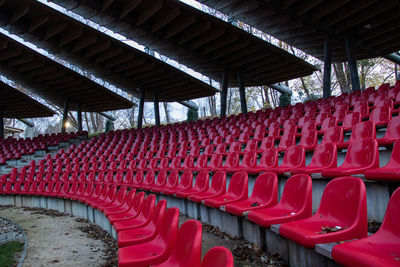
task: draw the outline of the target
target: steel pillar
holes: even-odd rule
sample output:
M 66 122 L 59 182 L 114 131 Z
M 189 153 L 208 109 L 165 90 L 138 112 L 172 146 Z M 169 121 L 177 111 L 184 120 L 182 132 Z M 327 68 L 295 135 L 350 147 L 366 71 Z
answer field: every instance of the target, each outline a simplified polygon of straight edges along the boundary
M 144 107 L 145 91 L 143 90 L 141 90 L 140 101 L 139 106 L 138 119 L 137 124 L 137 128 L 142 128 L 142 124 L 143 116 Z
M 160 126 L 160 119 L 159 106 L 158 95 L 158 91 L 156 88 L 153 92 L 154 109 L 155 121 L 155 123 L 157 127 Z
M 0 111 L 0 137 L 3 138 L 4 138 L 4 115 L 2 111 Z
M 245 88 L 243 78 L 243 73 L 239 71 L 237 73 L 237 77 L 239 89 L 241 105 L 241 109 L 243 114 L 247 114 L 247 106 L 246 99 Z
M 221 98 L 220 96 L 221 102 L 221 110 L 220 115 L 221 117 L 225 117 L 226 116 L 227 98 L 228 82 L 229 78 L 229 74 L 228 70 L 224 70 L 222 77 L 222 83 Z
M 78 102 L 76 107 L 77 109 L 77 123 L 78 131 L 81 132 L 83 128 L 82 127 L 82 115 L 81 106 L 80 102 Z
M 323 86 L 323 98 L 327 98 L 332 95 L 331 94 L 331 63 L 332 53 L 331 40 L 330 38 L 326 38 L 324 42 L 324 67 Z
M 69 103 L 68 99 L 65 99 L 64 101 L 64 105 L 62 121 L 61 133 L 65 133 L 66 131 L 66 124 L 68 115 L 68 111 Z
M 352 91 L 356 91 L 360 90 L 360 83 L 358 74 L 357 63 L 354 55 L 353 46 L 353 42 L 352 38 L 348 35 L 346 36 L 345 37 L 345 44 L 349 67 L 350 72 L 350 76 L 352 84 Z

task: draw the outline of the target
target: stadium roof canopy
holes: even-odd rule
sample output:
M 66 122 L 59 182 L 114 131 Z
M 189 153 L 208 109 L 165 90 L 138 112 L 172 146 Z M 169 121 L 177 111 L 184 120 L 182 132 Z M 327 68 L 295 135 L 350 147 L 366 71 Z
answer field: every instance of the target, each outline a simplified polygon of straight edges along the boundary
M 42 104 L 33 99 L 27 95 L 21 92 L 17 89 L 2 81 L 0 81 L 0 110 L 5 118 L 25 118 L 46 117 L 50 117 L 56 113 L 50 109 Z
M 400 18 L 400 2 L 391 0 L 344 0 L 340 1 L 324 0 L 310 0 L 306 1 L 294 0 L 226 0 L 222 1 L 214 0 L 197 0 L 227 15 L 231 18 L 241 21 L 275 37 L 320 59 L 324 60 L 324 40 L 328 37 L 332 37 L 332 61 L 347 61 L 346 51 L 344 42 L 345 36 L 350 36 L 354 43 L 354 53 L 356 59 L 363 59 L 386 55 L 400 50 L 400 26 L 398 22 Z
M 77 103 L 82 104 L 82 111 L 95 112 L 123 109 L 132 107 L 133 103 L 77 72 L 70 69 L 62 64 L 52 60 L 29 47 L 15 40 L 4 33 L 0 33 L 0 74 L 17 83 L 26 89 L 31 90 L 45 99 L 61 107 L 64 105 L 66 98 L 69 102 L 69 110 L 76 110 Z
M 39 2 L 29 0 L 9 1 L 5 0 L 0 8 L 0 17 L 3 21 L 3 28 L 36 45 L 60 57 L 89 71 L 98 77 L 132 94 L 139 96 L 141 90 L 145 90 L 145 101 L 153 101 L 154 90 L 157 90 L 159 102 L 179 101 L 214 95 L 218 90 L 213 87 L 170 65 L 136 48 L 129 45 Z
M 51 1 L 96 23 L 137 42 L 217 81 L 221 80 L 222 75 L 225 70 L 230 70 L 229 83 L 232 87 L 238 83 L 235 71 L 245 72 L 244 84 L 248 86 L 257 85 L 267 85 L 311 74 L 315 71 L 315 67 L 279 48 L 247 32 L 184 3 L 176 0 L 162 0 L 154 1 L 134 0 L 106 0 L 102 1 L 94 0 L 53 0 Z M 27 14 L 21 17 L 15 24 L 21 23 L 25 25 L 29 25 L 38 20 L 44 20 L 45 14 L 36 11 L 32 13 L 33 3 L 28 8 Z M 3 13 L 8 13 L 10 17 L 15 17 L 22 4 L 9 0 L 2 7 Z M 70 45 L 74 46 L 81 41 L 82 36 L 89 36 L 81 29 L 76 29 L 75 37 Z M 31 31 L 46 31 L 47 22 L 43 26 Z M 72 28 L 68 25 L 68 33 L 72 36 Z M 54 38 L 62 38 L 62 34 Z M 52 16 L 48 21 L 53 20 Z

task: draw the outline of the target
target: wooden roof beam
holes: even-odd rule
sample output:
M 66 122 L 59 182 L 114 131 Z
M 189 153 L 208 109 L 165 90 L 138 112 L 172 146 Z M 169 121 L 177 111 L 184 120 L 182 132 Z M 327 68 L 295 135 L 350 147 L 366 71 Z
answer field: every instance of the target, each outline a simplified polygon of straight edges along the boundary
M 83 37 L 75 41 L 72 50 L 73 53 L 77 52 L 95 43 L 96 43 L 98 36 L 95 34 L 85 33 Z
M 155 20 L 152 27 L 152 33 L 156 32 L 176 18 L 180 13 L 181 11 L 179 7 L 173 7 L 168 13 L 163 16 L 159 18 L 155 18 Z
M 120 47 L 112 47 L 104 51 L 96 57 L 95 62 L 96 64 L 101 63 L 107 60 L 117 56 L 123 53 L 124 52 L 122 48 Z
M 235 34 L 230 34 L 232 35 L 224 35 L 220 37 L 216 40 L 214 40 L 214 42 L 203 49 L 202 54 L 205 55 L 216 50 L 226 46 L 227 45 L 231 43 L 236 41 L 238 38 L 239 37 Z
M 72 88 L 70 87 L 74 88 L 78 86 L 83 84 L 82 80 L 74 80 L 76 81 L 72 81 L 67 83 L 57 85 L 57 89 L 59 90 L 61 89 Z
M 248 45 L 249 47 L 250 41 L 247 39 L 245 39 L 240 42 L 237 42 L 227 47 L 220 51 L 214 52 L 211 59 L 216 60 L 220 58 L 236 51 L 239 50 L 246 48 Z
M 0 50 L 0 61 L 5 60 L 18 56 L 22 54 L 22 50 L 23 49 L 14 47 L 10 47 L 5 49 Z
M 48 80 L 53 80 L 51 79 L 58 78 L 62 77 L 67 74 L 63 71 L 56 70 L 49 74 L 41 75 L 37 76 L 35 79 L 36 82 L 44 82 Z
M 33 77 L 45 74 L 50 73 L 56 70 L 56 67 L 52 66 L 45 66 L 41 68 L 36 69 L 38 70 L 33 70 L 29 72 L 26 74 L 27 76 L 32 78 Z
M 315 22 L 328 14 L 333 11 L 343 6 L 352 0 L 342 0 L 340 1 L 325 1 L 314 10 L 312 12 L 310 15 L 308 20 L 311 22 Z
M 9 67 L 10 66 L 13 67 L 33 61 L 36 58 L 32 55 L 22 55 L 24 56 L 19 56 L 12 59 L 7 62 Z
M 322 2 L 324 1 L 322 0 L 309 0 L 305 1 L 301 1 L 300 4 L 300 5 L 296 10 L 296 16 L 300 16 L 311 10 L 313 8 Z
M 78 26 L 79 27 L 76 26 L 72 27 L 70 28 L 72 29 L 67 29 L 63 34 L 59 41 L 59 46 L 62 47 L 74 40 L 79 38 L 82 34 L 83 32 L 83 28 Z
M 139 68 L 135 68 L 125 71 L 123 75 L 126 77 L 132 76 L 141 73 L 153 70 L 154 69 L 156 65 L 155 64 L 150 62 L 150 63 L 145 64 L 144 66 Z
M 84 55 L 85 58 L 88 58 L 102 52 L 103 51 L 109 48 L 111 44 L 111 41 L 109 40 L 101 40 L 101 42 L 97 42 L 92 45 L 88 47 L 87 46 L 86 52 Z
M 10 19 L 10 24 L 14 24 L 15 23 L 20 19 L 26 14 L 29 12 L 30 8 L 31 7 L 27 4 L 19 6 L 18 5 L 18 9 L 16 10 L 15 10 Z
M 182 32 L 181 33 L 179 37 L 178 44 L 181 45 L 190 40 L 203 33 L 211 28 L 211 23 L 208 21 L 206 21 L 206 22 L 190 26 Z
M 151 1 L 151 6 L 149 7 L 143 11 L 142 12 L 137 19 L 136 24 L 136 26 L 140 26 L 141 25 L 149 19 L 157 12 L 162 8 L 163 4 L 163 0 L 158 0 L 154 1 Z
M 29 24 L 28 32 L 32 32 L 37 29 L 48 21 L 50 17 L 46 14 L 47 15 L 44 15 L 36 17 L 30 21 L 30 26 Z
M 70 75 L 66 75 L 61 78 L 54 78 L 46 81 L 46 85 L 48 86 L 52 86 L 53 87 L 58 85 L 59 84 L 67 84 L 67 83 L 75 80 L 75 77 Z
M 118 56 L 117 56 L 111 59 L 109 59 L 105 65 L 106 68 L 111 68 L 113 67 L 121 64 L 134 59 L 135 55 L 131 53 L 127 54 L 125 54 Z
M 204 33 L 200 36 L 196 38 L 197 39 L 191 41 L 190 50 L 193 50 L 202 46 L 225 34 L 226 30 L 223 28 L 214 28 Z
M 31 63 L 25 64 L 19 67 L 17 71 L 20 72 L 24 72 L 28 71 L 33 70 L 44 67 L 46 64 L 45 62 L 41 61 L 32 61 Z
M 134 10 L 143 0 L 131 0 L 129 1 L 125 1 L 125 2 L 122 7 L 121 10 L 119 17 L 121 19 L 125 18 L 128 14 Z
M 49 39 L 60 32 L 66 29 L 68 25 L 66 22 L 62 22 L 60 23 L 54 24 L 50 26 L 46 29 L 46 33 L 45 34 L 44 40 L 48 40 Z
M 191 25 L 192 24 L 196 21 L 197 17 L 195 15 L 185 16 L 182 15 L 179 20 L 178 18 L 175 23 L 171 27 L 170 26 L 166 32 L 165 37 L 167 39 L 168 39 L 172 37 Z
M 101 11 L 105 12 L 104 11 L 109 8 L 114 1 L 115 0 L 104 0 L 102 5 L 101 10 Z
M 114 71 L 115 73 L 122 72 L 141 65 L 146 63 L 147 60 L 144 58 L 138 58 L 138 59 L 127 62 L 119 65 L 115 67 Z
M 4 49 L 8 47 L 8 41 L 4 39 L 0 39 L 0 50 Z

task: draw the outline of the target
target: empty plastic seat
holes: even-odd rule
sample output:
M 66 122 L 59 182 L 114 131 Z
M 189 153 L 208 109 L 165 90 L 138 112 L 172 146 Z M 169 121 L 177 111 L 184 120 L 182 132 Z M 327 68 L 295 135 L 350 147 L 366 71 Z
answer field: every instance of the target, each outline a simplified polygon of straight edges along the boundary
M 159 264 L 167 260 L 174 246 L 175 246 L 179 223 L 179 210 L 176 208 L 169 208 L 167 211 L 161 224 L 161 228 L 155 238 L 150 241 L 141 244 L 133 245 L 118 249 L 118 267 L 145 266 Z
M 400 140 L 398 140 L 394 145 L 392 151 L 391 157 L 389 162 L 384 166 L 366 170 L 364 174 L 367 179 L 377 180 L 398 181 L 400 180 Z
M 364 139 L 369 138 L 376 138 L 376 129 L 375 124 L 371 121 L 364 121 L 366 122 L 361 122 L 353 126 L 352 130 L 351 135 L 348 141 L 339 143 L 338 142 L 337 147 L 340 149 L 346 148 L 348 147 L 350 143 Z
M 155 179 L 155 172 L 154 170 L 150 170 L 146 173 L 145 178 L 141 186 L 141 189 L 146 190 L 150 190 L 154 183 Z
M 368 119 L 370 111 L 369 110 L 369 106 L 368 101 L 359 101 L 355 103 L 354 106 L 353 112 L 357 112 L 360 113 L 361 119 Z
M 379 167 L 379 157 L 378 144 L 376 139 L 370 138 L 354 142 L 350 144 L 344 160 L 343 164 L 338 167 L 326 169 L 321 172 L 323 176 L 328 177 L 342 176 L 346 175 L 363 174 L 365 170 Z
M 282 224 L 279 229 L 279 233 L 284 237 L 294 241 L 308 248 L 313 248 L 315 244 L 324 243 L 336 242 L 360 238 L 367 236 L 368 225 L 367 218 L 367 214 L 366 191 L 364 183 L 361 179 L 354 177 L 341 177 L 333 180 L 328 183 L 325 188 L 322 196 L 319 208 L 312 217 Z
M 308 130 L 305 128 L 304 127 L 301 134 L 301 138 L 300 140 L 299 145 L 303 146 L 306 151 L 313 151 L 318 144 L 318 134 L 316 130 Z
M 221 171 L 220 172 L 216 172 L 213 176 L 211 182 L 211 184 L 208 190 L 203 192 L 198 193 L 188 196 L 188 199 L 194 202 L 201 202 L 202 200 L 224 194 L 226 191 L 226 173 Z
M 225 206 L 224 210 L 230 213 L 238 216 L 242 216 L 244 212 L 257 208 L 262 207 L 268 207 L 276 204 L 278 199 L 278 182 L 277 175 L 274 173 L 268 172 L 270 173 L 264 173 L 259 175 L 256 180 L 253 188 L 251 196 L 247 199 L 229 204 Z
M 162 190 L 162 194 L 167 195 L 172 195 L 176 193 L 177 192 L 187 190 L 191 188 L 192 188 L 193 182 L 193 173 L 190 171 L 185 171 L 181 176 L 179 183 L 175 187 L 164 189 Z M 178 175 L 178 180 L 179 178 L 179 173 Z
M 170 257 L 164 262 L 160 264 L 151 266 L 166 267 L 200 267 L 201 257 L 202 226 L 201 223 L 195 220 L 189 220 L 182 224 L 178 232 L 175 246 L 173 246 Z
M 167 171 L 162 171 L 158 173 L 157 178 L 155 182 L 151 187 L 151 191 L 154 192 L 160 192 L 164 187 L 167 181 Z
M 275 147 L 275 141 L 273 137 L 264 137 L 266 138 L 262 139 L 260 146 L 257 151 L 257 153 L 260 153 L 266 150 L 267 150 L 271 149 Z
M 298 174 L 289 178 L 285 184 L 282 194 L 281 199 L 277 205 L 270 207 L 257 208 L 249 212 L 247 219 L 263 227 L 269 228 L 273 224 L 279 224 L 292 221 L 306 218 L 312 216 L 312 181 L 310 176 L 302 174 Z
M 341 265 L 346 266 L 369 266 L 380 267 L 399 266 L 400 250 L 400 230 L 399 210 L 398 208 L 400 204 L 400 188 L 398 188 L 392 195 L 387 207 L 385 216 L 379 230 L 373 235 L 361 239 L 340 244 L 333 247 L 332 252 L 332 258 Z
M 379 126 L 383 125 L 387 125 L 392 117 L 391 108 L 387 106 L 382 106 L 380 107 L 376 107 L 370 114 L 369 120 L 373 122 L 374 122 L 374 124 Z
M 225 194 L 205 199 L 203 203 L 209 207 L 218 208 L 227 204 L 234 202 L 243 200 L 248 197 L 248 176 L 246 172 L 240 171 L 242 172 L 237 172 L 233 174 L 230 180 L 227 192 Z
M 336 144 L 344 142 L 343 141 L 344 137 L 343 132 L 343 128 L 340 126 L 334 126 L 332 127 L 327 129 L 324 134 L 323 137 L 321 144 L 332 143 Z
M 337 166 L 337 149 L 335 144 L 331 143 L 326 143 L 317 146 L 314 151 L 311 161 L 308 165 L 304 167 L 300 167 L 293 169 L 290 171 L 292 175 L 297 174 L 305 174 L 320 173 L 323 169 L 336 168 Z
M 209 172 L 205 171 L 202 171 L 198 173 L 196 177 L 194 186 L 191 188 L 185 189 L 187 190 L 179 191 L 175 192 L 176 197 L 185 198 L 191 195 L 207 191 L 209 188 Z
M 201 267 L 216 267 L 214 266 L 223 267 L 232 267 L 234 266 L 234 262 L 232 254 L 227 248 L 220 246 L 216 246 L 218 247 L 214 247 L 207 252 L 204 257 L 201 264 Z
M 279 144 L 277 148 L 279 152 L 284 151 L 290 147 L 293 146 L 295 146 L 295 143 L 296 133 L 293 133 L 289 130 L 285 130 L 283 135 L 280 140 Z
M 162 226 L 160 225 L 163 220 L 166 210 L 166 204 L 167 204 L 166 200 L 160 200 L 157 204 L 154 214 L 151 219 L 150 223 L 144 226 L 133 229 L 125 230 L 118 232 L 118 247 L 123 247 L 136 244 L 139 244 L 150 241 L 150 240 L 155 238 L 159 230 Z
M 396 117 L 393 117 L 389 122 L 384 136 L 385 137 L 377 139 L 379 145 L 389 145 L 393 143 L 397 140 L 400 139 L 400 116 Z
M 300 146 L 292 146 L 287 149 L 285 153 L 281 164 L 280 165 L 269 169 L 269 171 L 274 172 L 278 174 L 282 174 L 286 172 L 289 172 L 298 168 L 301 168 L 305 166 L 305 151 L 304 147 Z
M 343 121 L 342 126 L 344 130 L 344 131 L 348 131 L 348 130 L 352 129 L 353 126 L 360 122 L 361 122 L 361 116 L 359 112 L 351 112 L 353 113 L 346 114 Z

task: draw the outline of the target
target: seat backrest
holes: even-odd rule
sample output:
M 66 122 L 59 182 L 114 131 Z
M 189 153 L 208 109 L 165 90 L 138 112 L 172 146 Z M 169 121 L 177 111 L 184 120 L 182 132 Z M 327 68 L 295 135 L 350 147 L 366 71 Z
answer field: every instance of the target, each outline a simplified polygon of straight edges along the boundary
M 192 171 L 185 171 L 181 176 L 179 184 L 183 187 L 185 188 L 192 187 L 193 183 L 193 175 Z
M 312 180 L 309 175 L 301 174 L 291 176 L 286 182 L 282 194 L 281 199 L 278 205 L 285 207 L 291 207 L 294 211 L 298 212 L 306 209 L 310 216 L 312 212 Z
M 179 209 L 174 207 L 172 207 L 167 210 L 165 214 L 159 231 L 160 231 L 160 238 L 166 243 L 168 247 L 167 249 L 169 252 L 174 245 L 175 247 L 178 230 L 179 224 Z
M 359 101 L 355 103 L 354 107 L 353 112 L 359 112 L 361 116 L 361 118 L 368 118 L 369 114 L 369 106 L 368 101 Z
M 127 192 L 127 187 L 125 186 L 121 186 L 118 190 L 118 191 L 116 195 L 116 200 L 118 203 L 122 203 L 126 196 Z
M 299 145 L 306 146 L 313 146 L 317 145 L 318 141 L 318 134 L 316 130 L 304 130 L 307 128 L 303 128 Z
M 207 252 L 204 257 L 201 264 L 201 267 L 212 267 L 216 266 L 221 267 L 232 267 L 234 266 L 234 262 L 232 254 L 226 247 L 220 246 L 216 246 L 218 247 L 214 247 Z
M 368 138 L 364 139 L 350 143 L 348 150 L 345 157 L 343 165 L 347 167 L 354 168 L 368 166 L 379 168 L 379 157 L 378 144 L 375 138 Z
M 283 135 L 280 140 L 278 147 L 279 148 L 283 149 L 287 149 L 288 147 L 296 145 L 295 144 L 295 133 L 285 130 L 284 134 Z
M 167 171 L 163 170 L 165 171 L 160 171 L 157 176 L 156 182 L 154 183 L 158 186 L 162 186 L 165 185 L 165 184 L 167 180 Z
M 141 171 L 136 172 L 134 179 L 134 184 L 141 184 L 143 182 L 144 172 L 140 170 Z
M 235 152 L 233 153 L 228 153 L 228 154 L 225 161 L 224 167 L 230 168 L 232 167 L 234 168 L 239 166 L 240 157 L 239 153 Z
M 217 171 L 213 176 L 211 182 L 210 190 L 208 191 L 215 193 L 225 193 L 226 189 L 226 173 L 222 171 Z
M 274 139 L 273 137 L 266 137 L 264 138 L 263 138 L 259 149 L 261 150 L 265 150 L 274 148 L 275 144 Z
M 272 172 L 268 172 L 260 174 L 257 178 L 256 178 L 252 192 L 251 197 L 251 198 L 255 198 L 260 199 L 264 201 L 268 201 L 269 203 L 273 204 L 277 203 L 278 197 L 278 179 L 276 174 Z
M 182 225 L 178 231 L 177 237 L 176 244 L 172 253 L 170 257 L 169 262 L 177 263 L 178 266 L 198 267 L 200 266 L 201 258 L 202 224 L 196 220 L 189 220 L 182 224 Z
M 226 144 L 225 143 L 221 143 L 217 145 L 215 149 L 215 153 L 222 154 L 223 154 L 227 152 L 226 148 Z
M 129 184 L 131 184 L 133 182 L 134 176 L 134 172 L 132 171 L 127 171 L 124 179 L 124 183 Z
M 389 121 L 392 117 L 391 108 L 388 106 L 382 106 L 374 108 L 374 109 L 370 114 L 369 120 L 372 121 L 377 124 L 384 124 L 389 122 Z
M 179 173 L 178 171 L 174 171 L 172 172 L 168 175 L 168 179 L 166 183 L 166 187 L 173 187 L 177 186 L 177 185 L 179 181 Z
M 173 168 L 180 168 L 182 163 L 182 158 L 178 156 L 177 156 L 175 157 L 171 160 L 171 162 L 170 167 Z
M 263 168 L 276 167 L 278 164 L 278 150 L 274 148 L 266 150 L 263 151 L 261 156 L 260 161 L 258 164 L 258 167 L 261 168 L 261 167 Z
M 193 167 L 194 165 L 194 157 L 189 155 L 190 156 L 187 156 L 184 160 L 183 165 L 182 163 L 182 167 L 188 169 Z
M 313 156 L 310 163 L 307 167 L 337 167 L 337 149 L 336 144 L 332 143 L 324 143 L 326 144 L 321 144 L 316 147 L 314 151 Z
M 280 133 L 281 131 L 280 127 L 278 123 L 272 123 L 269 125 L 268 132 L 268 137 L 272 137 L 275 138 L 275 139 L 280 137 Z
M 229 146 L 229 148 L 228 153 L 239 152 L 241 152 L 241 149 L 242 143 L 238 141 L 236 141 L 232 142 Z
M 338 144 L 339 143 L 343 142 L 343 137 L 344 139 L 343 132 L 343 128 L 340 126 L 333 126 L 335 127 L 328 128 L 325 132 L 321 144 L 330 143 Z
M 367 138 L 376 138 L 376 128 L 373 122 L 371 121 L 364 121 L 366 122 L 361 122 L 353 126 L 351 135 L 349 141 L 352 142 L 359 140 L 361 140 Z
M 385 137 L 397 138 L 400 139 L 400 116 L 396 116 L 398 117 L 394 117 L 389 121 L 385 135 Z
M 364 226 L 365 236 L 367 233 L 367 214 L 366 191 L 364 183 L 360 178 L 348 176 L 350 177 L 341 177 L 331 180 L 326 186 L 322 195 L 320 205 L 317 211 L 314 215 L 318 218 L 326 217 L 334 223 L 336 222 L 342 226 L 350 226 L 354 224 L 356 220 L 366 221 Z
M 297 145 L 299 146 L 292 146 L 287 149 L 284 155 L 283 160 L 280 166 L 281 167 L 291 167 L 295 168 L 300 167 L 304 167 L 305 165 L 305 150 L 303 146 Z
M 390 234 L 400 237 L 400 214 L 399 210 L 400 200 L 400 188 L 397 188 L 393 193 L 391 197 L 387 206 L 386 212 L 381 226 L 377 234 L 381 232 L 390 232 Z
M 344 129 L 351 129 L 353 126 L 361 121 L 361 114 L 358 112 L 351 112 L 353 113 L 346 114 L 344 118 L 343 123 L 342 125 Z
M 200 191 L 203 191 L 208 190 L 209 186 L 209 172 L 207 171 L 202 171 L 198 173 L 195 180 L 194 188 Z
M 150 185 L 154 183 L 155 177 L 155 171 L 153 170 L 149 170 L 146 174 L 145 179 L 143 183 L 147 185 Z
M 244 195 L 247 199 L 248 193 L 248 176 L 246 172 L 242 171 L 233 174 L 230 180 L 227 193 L 226 194 L 230 196 L 237 197 L 244 197 Z
M 161 224 L 163 219 L 166 212 L 166 207 L 167 201 L 164 199 L 158 201 L 154 211 L 154 216 L 153 214 L 152 220 L 153 224 L 158 228 L 161 228 Z
M 254 151 L 246 151 L 243 156 L 242 160 L 240 164 L 241 167 L 248 168 L 252 168 L 256 167 L 257 163 L 257 153 Z
M 218 154 L 213 154 L 210 159 L 209 166 L 209 167 L 214 168 L 220 168 L 222 165 L 222 155 Z

